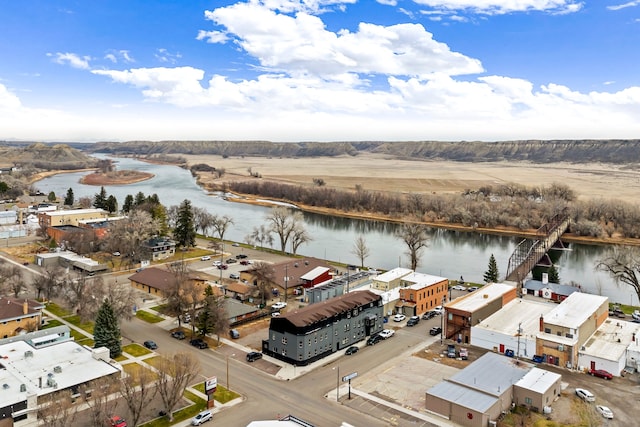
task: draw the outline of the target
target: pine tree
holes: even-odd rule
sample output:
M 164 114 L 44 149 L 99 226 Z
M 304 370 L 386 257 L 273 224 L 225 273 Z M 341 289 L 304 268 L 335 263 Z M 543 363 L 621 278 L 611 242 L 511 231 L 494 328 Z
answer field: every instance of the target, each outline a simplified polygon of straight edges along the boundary
M 54 191 L 51 191 L 48 195 L 48 201 L 53 202 L 55 202 L 57 198 L 56 195 Z
M 106 347 L 109 349 L 111 358 L 116 358 L 122 353 L 121 344 L 121 336 L 117 318 L 112 305 L 109 299 L 106 299 L 101 306 L 97 314 L 94 327 L 94 348 L 102 347 Z
M 107 193 L 104 187 L 105 186 L 102 186 L 100 192 L 96 194 L 95 193 L 93 206 L 98 209 L 105 209 L 106 211 L 107 197 Z
M 132 194 L 127 194 L 124 200 L 124 202 L 122 207 L 122 211 L 126 213 L 129 213 L 133 207 L 134 200 Z
M 72 188 L 67 189 L 67 193 L 64 201 L 64 205 L 71 206 L 73 206 L 75 200 L 74 199 L 74 194 Z
M 196 232 L 194 224 L 194 213 L 190 201 L 185 199 L 179 207 L 177 216 L 176 225 L 174 232 L 174 237 L 179 246 L 188 247 L 186 248 L 195 246 L 195 242 Z
M 555 265 L 553 265 L 549 268 L 548 273 L 548 279 L 550 283 L 554 283 L 559 284 L 560 280 L 559 273 Z
M 488 270 L 484 273 L 483 278 L 485 283 L 495 283 L 498 281 L 499 273 L 497 263 L 493 254 L 491 254 L 488 266 Z

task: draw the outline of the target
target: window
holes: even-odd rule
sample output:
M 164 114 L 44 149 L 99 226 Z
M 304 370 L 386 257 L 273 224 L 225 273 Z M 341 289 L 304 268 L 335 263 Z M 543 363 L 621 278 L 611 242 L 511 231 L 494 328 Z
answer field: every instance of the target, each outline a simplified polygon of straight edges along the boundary
M 283 343 L 281 344 L 285 344 L 286 346 L 287 342 L 287 338 L 285 337 L 283 337 L 281 341 Z
M 544 331 L 546 333 L 551 333 L 551 329 L 549 328 L 545 328 Z
M 531 405 L 533 403 L 531 398 L 527 397 L 525 397 L 525 402 L 527 405 Z
M 567 333 L 566 336 L 568 338 L 574 338 L 573 334 Z
M 298 346 L 299 348 L 303 348 L 303 341 L 299 341 Z

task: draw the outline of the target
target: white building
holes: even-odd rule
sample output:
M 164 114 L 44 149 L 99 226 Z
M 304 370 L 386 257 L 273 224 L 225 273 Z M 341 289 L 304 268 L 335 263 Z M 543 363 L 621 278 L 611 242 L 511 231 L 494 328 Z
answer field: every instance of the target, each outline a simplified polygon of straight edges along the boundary
M 638 346 L 637 339 L 640 329 L 639 324 L 614 318 L 608 318 L 583 345 L 578 352 L 578 368 L 582 370 L 593 368 L 606 370 L 614 375 L 618 376 L 624 369 L 627 366 L 637 369 L 639 360 L 637 354 L 640 350 Z

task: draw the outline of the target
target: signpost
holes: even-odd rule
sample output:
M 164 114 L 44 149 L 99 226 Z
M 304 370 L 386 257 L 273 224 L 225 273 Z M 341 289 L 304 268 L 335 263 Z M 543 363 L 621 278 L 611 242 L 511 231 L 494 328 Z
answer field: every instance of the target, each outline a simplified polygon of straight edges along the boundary
M 354 372 L 342 377 L 342 381 L 345 382 L 349 381 L 348 382 L 349 389 L 348 390 L 348 398 L 350 401 L 351 397 L 351 379 L 352 379 L 358 376 L 357 372 Z
M 207 395 L 207 408 L 211 408 L 214 407 L 214 400 L 213 395 L 215 392 L 217 388 L 217 377 L 214 376 L 209 378 L 205 380 L 205 392 Z

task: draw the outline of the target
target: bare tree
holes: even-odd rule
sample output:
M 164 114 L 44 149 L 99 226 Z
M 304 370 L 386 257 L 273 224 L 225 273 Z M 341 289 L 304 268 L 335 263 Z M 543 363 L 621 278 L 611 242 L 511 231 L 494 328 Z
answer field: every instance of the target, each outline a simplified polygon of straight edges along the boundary
M 63 279 L 62 268 L 55 266 L 51 267 L 47 267 L 42 270 L 42 274 L 34 276 L 32 284 L 36 291 L 37 297 L 39 299 L 43 293 L 44 297 L 48 300 L 57 295 L 63 283 Z
M 310 235 L 305 228 L 302 219 L 302 215 L 300 212 L 296 212 L 293 216 L 299 216 L 301 220 L 295 220 L 293 228 L 291 234 L 291 241 L 292 251 L 294 255 L 296 254 L 298 249 L 302 244 L 307 243 L 313 240 Z
M 169 289 L 167 297 L 167 308 L 170 314 L 172 314 L 178 317 L 179 327 L 182 320 L 182 315 L 189 307 L 184 290 L 186 287 L 189 279 L 190 272 L 187 265 L 184 261 L 170 263 L 167 268 L 172 274 L 173 277 Z
M 157 394 L 157 389 L 155 386 L 156 375 L 151 371 L 139 365 L 133 365 L 136 367 L 130 371 L 128 375 L 120 378 L 120 383 L 119 392 L 127 406 L 131 415 L 130 420 L 132 426 L 138 426 L 143 412 L 151 403 Z
M 133 315 L 133 306 L 135 305 L 136 291 L 127 283 L 118 283 L 116 278 L 116 283 L 109 285 L 105 284 L 103 285 L 105 298 L 110 299 L 114 313 L 118 319 L 131 319 Z
M 596 269 L 602 271 L 607 272 L 615 281 L 619 285 L 626 285 L 631 287 L 640 300 L 640 279 L 638 275 L 640 272 L 640 253 L 638 249 L 626 246 L 615 246 L 606 257 L 598 261 L 596 265 Z
M 171 356 L 161 357 L 157 366 L 158 373 L 157 386 L 157 391 L 160 396 L 166 412 L 170 421 L 173 421 L 173 412 L 176 406 L 181 399 L 187 386 L 191 384 L 198 373 L 200 368 L 198 361 L 191 353 L 178 353 Z
M 259 227 L 254 227 L 251 233 L 245 237 L 245 242 L 255 245 L 258 242 L 261 249 L 267 244 L 272 247 L 273 243 L 273 237 L 271 233 L 271 230 L 264 225 L 260 225 Z
M 196 230 L 201 230 L 203 235 L 206 237 L 209 229 L 213 226 L 214 220 L 214 216 L 208 212 L 204 209 L 199 207 L 193 207 L 194 217 L 194 221 Z
M 268 263 L 259 261 L 253 264 L 253 267 L 249 270 L 254 279 L 254 283 L 257 287 L 258 293 L 262 300 L 262 303 L 264 307 L 268 294 L 270 291 L 270 285 L 274 282 L 275 278 L 275 271 L 272 265 Z
M 296 224 L 302 220 L 302 213 L 296 212 L 300 215 L 295 215 L 290 209 L 282 206 L 272 208 L 271 212 L 266 219 L 270 226 L 270 230 L 276 234 L 280 241 L 281 251 L 285 252 L 288 241 L 295 228 Z
M 68 390 L 65 390 L 57 393 L 50 393 L 38 399 L 38 419 L 42 421 L 46 426 L 53 427 L 63 427 L 73 425 L 78 413 L 78 406 L 74 404 Z
M 11 292 L 16 299 L 22 291 L 26 289 L 22 274 L 22 269 L 17 265 L 9 263 L 4 263 L 0 265 L 0 293 L 5 294 Z
M 159 234 L 161 227 L 160 222 L 153 219 L 148 212 L 134 208 L 127 217 L 111 223 L 109 233 L 104 242 L 105 248 L 110 252 L 118 251 L 122 254 L 124 265 L 131 265 L 145 258 L 146 256 L 144 249 L 143 243 L 152 237 Z
M 81 321 L 86 321 L 92 318 L 96 314 L 104 296 L 101 286 L 94 286 L 94 281 L 103 280 L 100 278 L 90 278 L 85 275 L 74 275 L 63 282 L 62 295 L 69 305 L 80 317 Z
M 426 227 L 420 224 L 412 223 L 404 223 L 398 232 L 398 237 L 406 244 L 408 249 L 407 254 L 410 260 L 411 269 L 414 270 L 417 268 L 422 250 L 423 249 L 428 246 L 429 236 L 428 238 Z
M 85 396 L 85 404 L 87 408 L 87 412 L 91 421 L 90 425 L 97 426 L 104 425 L 110 416 L 115 412 L 118 402 L 112 395 L 117 392 L 118 386 L 117 378 L 111 376 L 100 378 L 83 385 L 80 390 Z
M 356 239 L 351 253 L 355 255 L 360 261 L 361 267 L 364 267 L 364 261 L 370 254 L 370 250 L 363 235 L 359 235 Z
M 89 208 L 92 206 L 93 202 L 92 198 L 87 196 L 83 197 L 81 197 L 78 199 L 78 203 L 79 207 L 84 209 Z

